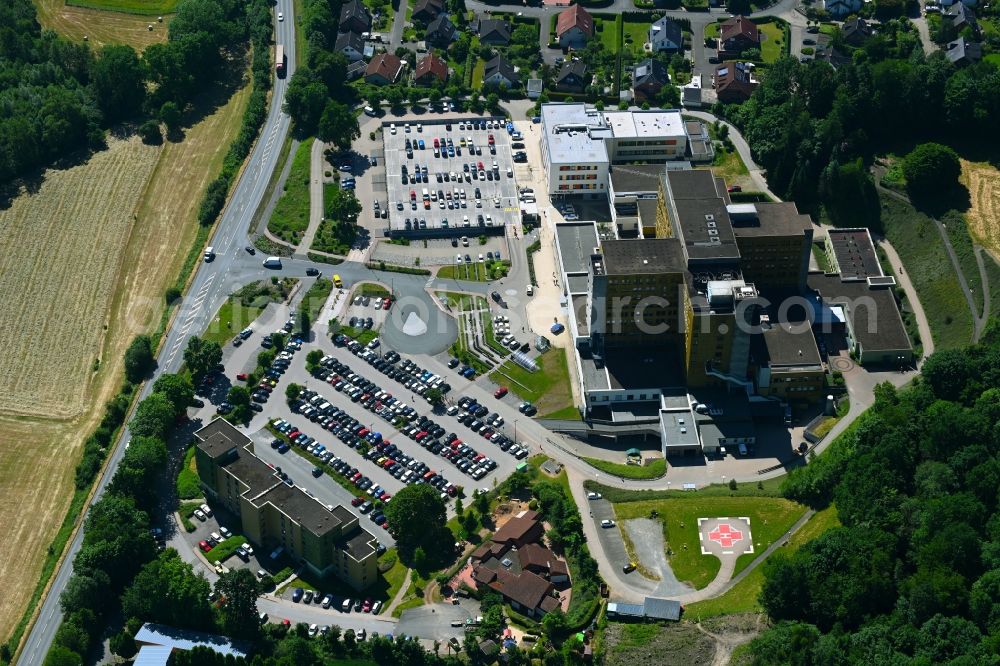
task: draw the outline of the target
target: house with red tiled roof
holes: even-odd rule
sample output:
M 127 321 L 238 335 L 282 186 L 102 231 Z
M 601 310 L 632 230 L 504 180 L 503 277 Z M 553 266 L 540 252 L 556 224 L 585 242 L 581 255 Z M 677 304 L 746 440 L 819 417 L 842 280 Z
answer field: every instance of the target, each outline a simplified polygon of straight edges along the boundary
M 593 37 L 595 29 L 593 17 L 580 5 L 575 5 L 557 15 L 556 34 L 560 47 L 565 49 L 571 47 L 579 49 L 584 47 L 589 39 Z
M 740 102 L 748 100 L 757 86 L 758 82 L 754 75 L 754 64 L 744 62 L 726 62 L 716 67 L 713 81 L 719 101 L 727 103 Z
M 440 58 L 432 53 L 429 53 L 418 62 L 414 72 L 414 82 L 416 85 L 427 86 L 432 85 L 437 81 L 443 83 L 447 81 L 449 73 L 447 64 Z
M 759 49 L 761 45 L 761 34 L 758 28 L 749 18 L 742 16 L 735 16 L 725 21 L 720 24 L 718 44 L 718 56 L 721 60 L 736 58 L 745 50 L 753 48 Z
M 397 81 L 403 68 L 403 64 L 400 58 L 390 53 L 382 53 L 377 55 L 369 62 L 365 72 L 365 82 L 376 85 L 389 85 Z

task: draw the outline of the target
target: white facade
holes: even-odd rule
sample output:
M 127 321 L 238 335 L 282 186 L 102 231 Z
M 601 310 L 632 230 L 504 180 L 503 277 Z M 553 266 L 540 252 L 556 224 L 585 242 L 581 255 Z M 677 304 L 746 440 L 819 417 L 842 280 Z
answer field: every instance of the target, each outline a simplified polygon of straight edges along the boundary
M 685 158 L 688 142 L 680 112 L 675 110 L 623 111 L 601 112 L 582 103 L 542 104 L 541 123 L 543 133 L 542 152 L 550 195 L 580 194 L 602 196 L 607 193 L 609 185 L 608 173 L 611 163 L 646 162 L 656 163 Z

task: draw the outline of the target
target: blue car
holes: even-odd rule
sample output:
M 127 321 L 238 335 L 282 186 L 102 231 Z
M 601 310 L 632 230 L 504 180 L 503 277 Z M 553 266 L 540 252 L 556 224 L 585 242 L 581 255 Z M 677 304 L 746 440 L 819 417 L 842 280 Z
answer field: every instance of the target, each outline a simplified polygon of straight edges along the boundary
M 425 148 L 425 143 L 423 139 L 419 139 L 421 140 L 418 140 L 418 145 L 420 150 L 424 150 Z
M 468 369 L 462 373 L 465 377 L 470 379 L 474 377 L 476 373 L 474 369 L 470 368 Z

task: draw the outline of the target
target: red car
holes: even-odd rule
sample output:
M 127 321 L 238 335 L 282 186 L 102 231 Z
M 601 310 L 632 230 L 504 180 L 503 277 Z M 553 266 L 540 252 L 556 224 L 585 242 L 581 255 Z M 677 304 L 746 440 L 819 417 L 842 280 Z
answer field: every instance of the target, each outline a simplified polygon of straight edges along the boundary
M 386 298 L 383 302 L 383 308 L 384 310 L 388 310 L 390 308 L 391 304 L 391 300 L 390 298 Z
M 371 598 L 367 598 L 364 602 L 363 607 L 363 612 L 370 612 L 373 602 Z
M 415 201 L 416 199 L 416 194 L 415 190 L 411 190 L 410 195 L 410 199 L 411 201 Z
M 198 545 L 202 552 L 207 553 L 212 550 L 213 546 L 206 541 L 205 540 L 201 540 Z
M 741 192 L 742 190 L 741 186 L 739 185 L 733 185 L 726 188 L 729 193 L 737 192 Z
M 494 392 L 494 397 L 498 399 L 502 398 L 507 395 L 508 391 L 506 387 L 501 386 Z
M 479 171 L 483 171 L 484 170 L 484 166 L 482 161 L 478 162 L 478 169 Z
M 247 373 L 240 373 L 236 375 L 236 379 L 241 381 L 245 381 L 248 377 Z
M 495 142 L 494 136 L 493 134 L 489 134 L 488 137 L 488 143 L 489 145 L 493 145 Z

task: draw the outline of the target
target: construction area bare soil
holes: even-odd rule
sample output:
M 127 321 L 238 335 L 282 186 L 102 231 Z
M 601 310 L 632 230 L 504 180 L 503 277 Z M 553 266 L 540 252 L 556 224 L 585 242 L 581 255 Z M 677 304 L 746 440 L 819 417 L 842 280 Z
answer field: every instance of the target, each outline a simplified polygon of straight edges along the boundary
M 749 641 L 764 628 L 764 618 L 757 614 L 741 614 L 715 618 L 700 625 L 686 620 L 665 625 L 608 623 L 604 636 L 605 666 L 724 666 L 728 664 L 735 648 Z

